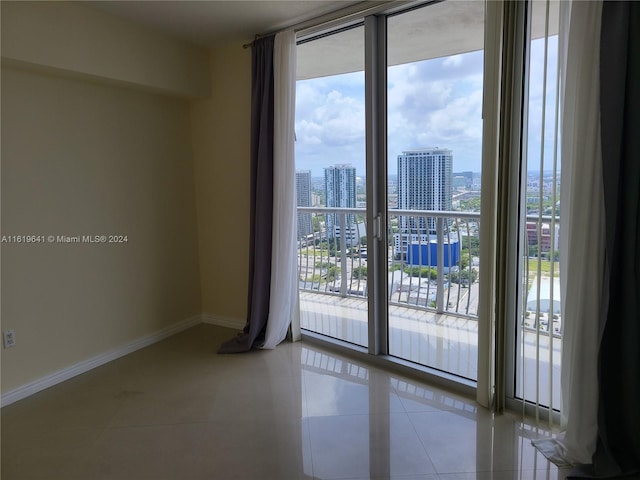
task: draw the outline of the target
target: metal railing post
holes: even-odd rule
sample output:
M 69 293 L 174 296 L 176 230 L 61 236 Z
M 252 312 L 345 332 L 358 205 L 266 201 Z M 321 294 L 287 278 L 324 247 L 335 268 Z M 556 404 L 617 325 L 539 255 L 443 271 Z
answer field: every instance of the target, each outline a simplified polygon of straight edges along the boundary
M 435 289 L 435 309 L 432 303 L 424 304 L 420 302 L 425 294 L 419 286 L 418 301 L 411 303 L 410 293 L 404 286 L 414 286 L 416 280 L 404 271 L 411 253 L 412 233 L 398 233 L 399 246 L 402 253 L 402 259 L 391 261 L 389 282 L 397 287 L 395 291 L 390 288 L 385 294 L 390 305 L 435 311 L 439 314 L 453 314 L 466 318 L 477 319 L 477 291 L 472 293 L 473 283 L 466 279 L 459 280 L 468 282 L 469 288 L 465 306 L 461 305 L 463 296 L 458 285 L 456 298 L 451 298 L 453 292 L 444 290 L 447 286 L 446 268 L 452 267 L 444 263 L 447 257 L 449 265 L 456 257 L 451 244 L 444 242 L 447 236 L 450 242 L 457 237 L 459 244 L 461 235 L 460 218 L 466 222 L 467 237 L 477 237 L 480 214 L 475 212 L 398 210 L 393 214 L 398 218 L 402 216 L 434 219 L 429 224 L 429 248 L 426 253 L 429 266 L 434 266 L 437 277 L 430 285 Z M 333 256 L 323 248 L 309 246 L 304 255 L 300 252 L 299 261 L 310 280 L 301 282 L 300 290 L 312 293 L 326 294 L 344 297 L 361 296 L 360 286 L 351 291 L 351 287 L 354 282 L 355 260 L 347 255 L 348 244 L 359 241 L 359 227 L 357 223 L 348 225 L 357 214 L 365 214 L 365 208 L 302 207 L 298 207 L 298 213 L 313 213 L 325 218 L 325 227 L 314 233 L 314 241 L 323 244 L 335 240 L 334 248 L 341 253 Z M 317 283 L 312 282 L 320 268 L 322 273 L 326 268 L 340 268 L 340 275 L 335 274 L 331 281 L 322 279 Z M 421 265 L 425 261 L 423 249 L 416 250 L 417 263 Z M 453 219 L 458 227 L 449 231 L 449 219 Z M 426 242 L 416 233 L 417 246 Z M 431 251 L 434 240 L 438 242 L 436 252 Z M 358 260 L 357 267 L 362 274 L 362 261 Z M 432 290 L 427 289 L 427 298 L 433 298 L 431 294 Z M 391 245 L 389 254 L 394 256 L 395 250 Z M 393 265 L 402 267 L 396 273 Z M 462 256 L 457 259 L 459 268 Z M 363 283 L 361 277 L 358 285 Z M 537 216 L 531 218 L 538 220 Z
M 340 246 L 341 256 L 340 254 L 341 264 L 340 268 L 341 270 L 341 279 L 340 292 L 341 296 L 346 297 L 348 292 L 347 284 L 348 284 L 347 270 L 346 249 L 346 239 L 347 231 L 346 233 L 347 226 L 346 215 L 344 212 L 339 214 L 340 242 Z
M 444 220 L 441 216 L 436 219 L 437 258 L 437 280 L 436 303 L 436 311 L 439 315 L 444 312 L 444 225 Z

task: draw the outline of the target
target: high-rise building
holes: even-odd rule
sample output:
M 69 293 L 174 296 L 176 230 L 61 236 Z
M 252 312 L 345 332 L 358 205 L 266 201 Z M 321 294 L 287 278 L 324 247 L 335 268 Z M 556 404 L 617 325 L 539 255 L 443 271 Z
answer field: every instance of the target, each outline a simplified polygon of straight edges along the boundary
M 324 168 L 324 187 L 325 191 L 326 207 L 356 208 L 356 168 L 350 165 L 336 165 Z M 331 237 L 339 236 L 339 217 L 335 214 L 328 214 L 326 222 L 328 235 Z M 355 223 L 355 215 L 349 214 L 345 218 L 346 223 L 345 228 L 349 227 Z
M 453 158 L 452 151 L 448 149 L 430 148 L 426 149 L 405 151 L 397 159 L 397 165 L 398 183 L 397 187 L 398 197 L 397 205 L 399 210 L 452 210 L 452 174 Z M 434 234 L 436 227 L 435 218 L 399 216 L 401 233 L 410 234 Z
M 307 170 L 305 171 L 296 171 L 296 205 L 299 207 L 312 207 L 312 201 L 311 172 Z M 297 227 L 298 239 L 306 239 L 308 235 L 313 234 L 312 217 L 310 213 L 299 213 L 297 219 L 298 223 Z

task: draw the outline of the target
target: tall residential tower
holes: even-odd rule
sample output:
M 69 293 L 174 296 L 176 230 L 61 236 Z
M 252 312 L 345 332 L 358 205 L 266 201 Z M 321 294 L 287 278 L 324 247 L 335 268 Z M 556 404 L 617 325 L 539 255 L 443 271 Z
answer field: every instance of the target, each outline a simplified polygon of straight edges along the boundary
M 324 168 L 324 187 L 325 191 L 326 207 L 356 208 L 356 168 L 350 165 L 336 165 Z M 327 230 L 330 237 L 339 236 L 339 227 L 338 215 L 331 214 L 327 216 Z M 352 225 L 355 220 L 355 216 L 351 214 L 346 216 L 346 223 L 345 227 Z
M 448 149 L 429 148 L 427 149 L 405 151 L 397 157 L 398 188 L 398 209 L 405 210 L 431 210 L 448 211 L 452 210 L 452 174 L 453 158 L 452 151 Z M 401 233 L 409 233 L 426 234 L 435 233 L 435 218 L 416 218 L 400 216 L 400 225 Z
M 310 170 L 304 171 L 296 171 L 296 205 L 299 207 L 312 207 L 312 197 L 311 174 Z M 297 217 L 298 224 L 297 227 L 298 239 L 306 239 L 307 236 L 313 233 L 311 213 L 299 213 Z

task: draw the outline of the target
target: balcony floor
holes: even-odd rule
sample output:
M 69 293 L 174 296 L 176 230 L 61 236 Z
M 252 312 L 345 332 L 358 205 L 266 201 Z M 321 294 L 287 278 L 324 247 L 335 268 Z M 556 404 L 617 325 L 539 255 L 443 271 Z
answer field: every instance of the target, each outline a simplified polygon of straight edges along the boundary
M 478 334 L 478 320 L 413 308 L 389 305 L 389 353 L 396 357 L 472 380 L 477 380 Z M 368 342 L 367 299 L 300 291 L 301 327 L 305 329 L 365 347 Z M 553 406 L 560 407 L 560 338 L 553 338 L 553 352 L 548 352 L 549 336 L 526 330 L 518 349 L 525 352 L 516 366 L 525 387 L 524 395 L 526 399 L 548 405 L 550 389 L 553 393 Z M 536 363 L 541 366 L 536 373 Z M 539 386 L 536 395 L 536 381 Z

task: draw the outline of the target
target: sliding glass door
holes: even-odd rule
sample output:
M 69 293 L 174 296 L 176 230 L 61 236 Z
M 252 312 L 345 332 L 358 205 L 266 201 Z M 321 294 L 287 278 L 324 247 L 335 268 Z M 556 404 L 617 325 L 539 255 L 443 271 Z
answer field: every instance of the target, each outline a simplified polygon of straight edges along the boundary
M 387 21 L 387 40 L 388 232 L 388 250 L 389 354 L 400 358 L 472 380 L 477 380 L 480 205 L 481 194 L 484 2 L 455 2 L 438 3 L 390 16 Z
M 453 2 L 427 3 L 411 9 L 372 16 L 355 23 L 305 37 L 299 42 L 296 123 L 296 142 L 301 328 L 368 348 L 369 353 L 385 354 L 473 381 L 477 379 L 480 192 L 482 129 L 484 2 Z
M 356 24 L 301 41 L 298 46 L 298 58 L 296 114 L 296 194 L 298 210 L 298 247 L 301 314 L 301 328 L 364 347 L 368 344 L 367 270 L 368 266 L 366 225 L 365 112 L 364 24 Z

